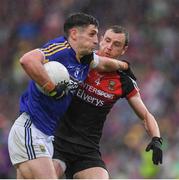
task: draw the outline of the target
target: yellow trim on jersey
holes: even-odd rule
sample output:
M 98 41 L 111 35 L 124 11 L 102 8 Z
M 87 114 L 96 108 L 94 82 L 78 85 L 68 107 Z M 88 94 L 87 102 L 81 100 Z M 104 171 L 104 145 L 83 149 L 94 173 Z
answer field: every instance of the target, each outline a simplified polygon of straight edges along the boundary
M 64 46 L 60 48 L 59 48 L 56 50 L 50 53 L 48 53 L 46 54 L 45 52 L 45 56 L 49 56 L 55 54 L 57 52 L 62 51 L 62 50 L 67 48 L 70 49 L 70 46 L 68 44 Z
M 54 52 L 52 51 L 57 51 L 55 50 L 59 49 L 63 47 L 71 47 L 67 44 L 65 45 L 59 45 L 52 48 L 48 50 L 45 50 L 44 52 L 45 54 L 52 53 Z
M 59 47 L 65 46 L 67 43 L 67 41 L 63 42 L 65 43 L 58 43 L 58 46 L 57 44 L 53 44 L 47 47 L 42 49 L 43 51 L 48 53 L 49 52 Z
M 47 63 L 48 62 L 50 61 L 48 59 L 44 59 L 46 60 L 43 60 L 43 64 Z
M 66 46 L 64 45 L 59 45 L 55 46 L 48 50 L 43 50 L 44 53 L 48 53 L 52 52 L 52 51 L 57 49 L 58 48 Z

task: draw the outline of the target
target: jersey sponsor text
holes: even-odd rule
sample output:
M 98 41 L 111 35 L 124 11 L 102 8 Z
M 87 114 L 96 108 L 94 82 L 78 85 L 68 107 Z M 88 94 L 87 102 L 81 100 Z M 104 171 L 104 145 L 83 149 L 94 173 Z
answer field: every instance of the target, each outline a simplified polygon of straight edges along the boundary
M 90 95 L 85 93 L 86 92 L 82 89 L 78 89 L 77 94 L 76 93 L 77 97 L 78 97 L 89 103 L 90 103 L 96 106 L 103 106 L 104 105 L 104 101 Z

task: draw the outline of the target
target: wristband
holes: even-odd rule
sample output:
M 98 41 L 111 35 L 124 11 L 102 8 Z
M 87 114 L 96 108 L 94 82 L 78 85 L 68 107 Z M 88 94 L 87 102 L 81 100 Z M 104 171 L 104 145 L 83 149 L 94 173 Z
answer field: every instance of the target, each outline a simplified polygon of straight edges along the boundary
M 42 88 L 44 91 L 48 93 L 54 90 L 55 88 L 55 84 L 54 84 L 50 81 L 49 81 L 43 85 Z
M 98 66 L 100 59 L 98 55 L 94 53 L 93 54 L 93 58 L 94 58 L 90 66 L 92 69 L 96 68 Z

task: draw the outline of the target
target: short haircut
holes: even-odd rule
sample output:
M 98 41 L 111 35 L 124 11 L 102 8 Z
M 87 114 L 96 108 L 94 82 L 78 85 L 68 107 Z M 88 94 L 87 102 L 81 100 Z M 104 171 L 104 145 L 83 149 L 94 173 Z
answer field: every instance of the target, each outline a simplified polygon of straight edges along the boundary
M 68 37 L 69 33 L 69 30 L 74 27 L 86 27 L 90 25 L 93 25 L 97 27 L 97 28 L 99 27 L 99 23 L 97 19 L 94 17 L 88 14 L 82 13 L 74 13 L 76 14 L 71 14 L 66 20 L 64 24 L 64 32 L 67 37 Z
M 121 33 L 125 34 L 125 42 L 124 46 L 128 46 L 129 40 L 129 33 L 124 27 L 117 25 L 112 25 L 114 26 L 110 26 L 107 30 L 111 30 L 110 29 L 115 33 Z

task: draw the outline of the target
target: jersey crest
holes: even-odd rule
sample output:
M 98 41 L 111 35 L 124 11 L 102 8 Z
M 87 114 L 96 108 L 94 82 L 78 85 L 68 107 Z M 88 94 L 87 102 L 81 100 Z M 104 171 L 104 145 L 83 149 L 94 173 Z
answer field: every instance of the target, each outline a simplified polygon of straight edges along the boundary
M 114 91 L 115 89 L 116 82 L 112 80 L 109 80 L 108 88 L 110 91 Z

